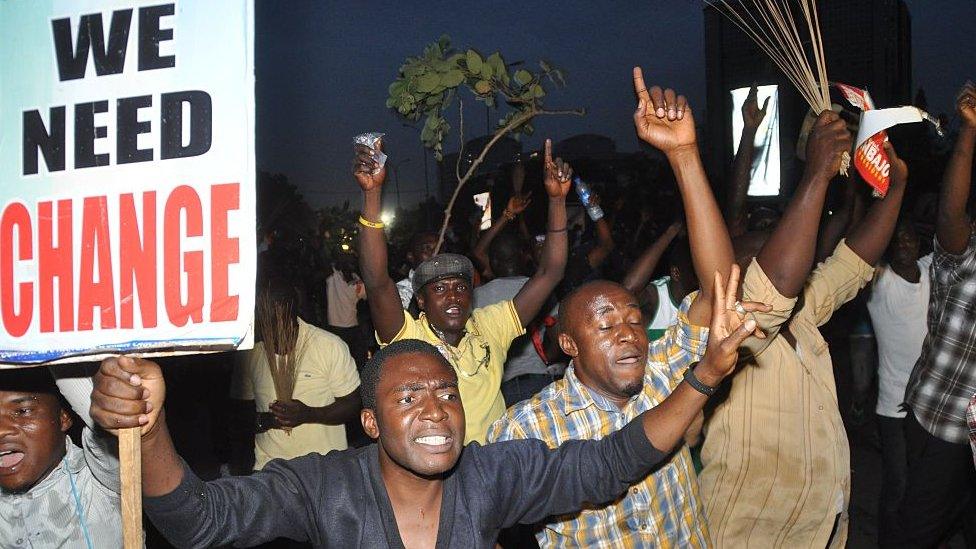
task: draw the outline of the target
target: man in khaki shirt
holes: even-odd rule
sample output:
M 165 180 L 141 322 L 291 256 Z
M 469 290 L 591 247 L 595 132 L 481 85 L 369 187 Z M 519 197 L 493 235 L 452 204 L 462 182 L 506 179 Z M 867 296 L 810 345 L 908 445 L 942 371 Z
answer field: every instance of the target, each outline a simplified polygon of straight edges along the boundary
M 699 482 L 713 543 L 718 547 L 844 547 L 847 535 L 847 511 L 850 494 L 850 462 L 848 442 L 839 411 L 831 361 L 826 342 L 818 330 L 842 304 L 852 299 L 868 281 L 894 229 L 907 175 L 905 166 L 888 147 L 892 160 L 892 184 L 887 197 L 874 203 L 862 222 L 837 246 L 833 254 L 811 272 L 820 214 L 829 183 L 839 169 L 840 153 L 850 148 L 850 135 L 836 114 L 827 112 L 820 117 L 807 145 L 808 165 L 802 181 L 777 228 L 753 260 L 747 252 L 738 256 L 749 263 L 743 286 L 743 299 L 768 303 L 774 308 L 768 313 L 755 313 L 759 325 L 768 335 L 765 340 L 750 340 L 751 356 L 745 356 L 727 388 L 728 396 L 707 419 Z

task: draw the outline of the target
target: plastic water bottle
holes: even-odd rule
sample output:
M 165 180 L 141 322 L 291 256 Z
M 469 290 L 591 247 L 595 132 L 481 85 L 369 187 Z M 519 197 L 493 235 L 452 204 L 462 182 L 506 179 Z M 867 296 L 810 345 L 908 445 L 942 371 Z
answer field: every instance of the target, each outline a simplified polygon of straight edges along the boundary
M 588 215 L 594 222 L 604 217 L 604 213 L 602 209 L 599 205 L 590 203 L 591 193 L 591 189 L 588 184 L 583 181 L 579 176 L 575 176 L 574 181 L 575 189 L 583 205 L 586 209 Z

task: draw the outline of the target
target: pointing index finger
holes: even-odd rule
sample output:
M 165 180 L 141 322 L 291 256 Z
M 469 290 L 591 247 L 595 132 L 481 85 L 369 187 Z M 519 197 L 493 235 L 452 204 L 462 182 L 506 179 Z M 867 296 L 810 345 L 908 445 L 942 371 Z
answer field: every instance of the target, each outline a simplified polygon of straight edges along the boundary
M 546 139 L 544 147 L 544 161 L 546 165 L 552 164 L 552 144 L 551 139 Z
M 638 96 L 639 101 L 643 101 L 646 105 L 650 103 L 650 98 L 644 80 L 642 70 L 640 67 L 634 67 L 633 72 L 634 87 L 636 95 Z

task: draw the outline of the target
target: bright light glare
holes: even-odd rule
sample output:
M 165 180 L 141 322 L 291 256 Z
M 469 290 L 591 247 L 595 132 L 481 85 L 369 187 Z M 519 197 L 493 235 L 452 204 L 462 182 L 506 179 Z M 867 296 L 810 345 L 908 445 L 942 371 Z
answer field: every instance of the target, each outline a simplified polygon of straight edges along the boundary
M 382 212 L 380 218 L 382 223 L 386 225 L 391 225 L 395 219 L 395 215 L 390 212 Z
M 758 129 L 754 144 L 755 148 L 748 191 L 748 196 L 777 196 L 780 190 L 780 164 L 778 96 L 777 86 L 773 85 L 758 86 L 757 98 L 760 108 L 767 97 L 770 98 L 766 116 Z M 749 87 L 731 90 L 732 102 L 732 140 L 733 154 L 737 151 L 743 128 L 741 108 L 749 92 Z
M 344 251 L 349 251 L 350 247 L 348 244 L 343 243 L 342 245 L 341 243 L 341 249 Z

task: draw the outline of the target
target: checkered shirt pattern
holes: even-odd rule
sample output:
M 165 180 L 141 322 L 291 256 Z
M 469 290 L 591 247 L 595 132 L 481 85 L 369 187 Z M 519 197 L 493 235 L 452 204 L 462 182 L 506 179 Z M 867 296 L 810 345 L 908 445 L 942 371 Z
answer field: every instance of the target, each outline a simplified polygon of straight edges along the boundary
M 976 464 L 976 395 L 975 393 L 967 409 L 967 415 L 968 421 L 970 442 L 974 457 L 974 464 Z
M 690 325 L 686 314 L 693 295 L 685 300 L 680 309 L 677 324 L 671 326 L 663 337 L 650 344 L 643 390 L 622 410 L 607 399 L 587 389 L 578 379 L 571 364 L 562 379 L 551 384 L 534 397 L 513 406 L 489 430 L 488 441 L 534 438 L 543 440 L 552 449 L 569 440 L 597 440 L 619 430 L 643 412 L 661 403 L 681 381 L 685 370 L 704 355 L 709 329 Z M 642 480 L 632 485 L 624 495 L 608 505 L 593 505 L 578 513 L 554 518 L 535 534 L 541 547 L 627 548 L 632 547 L 708 547 L 708 534 L 704 513 L 698 493 L 697 479 L 688 447 L 682 446 L 672 458 Z
M 919 422 L 930 434 L 951 443 L 965 444 L 969 439 L 966 410 L 976 390 L 976 232 L 970 236 L 966 249 L 959 255 L 951 254 L 942 249 L 937 240 L 931 271 L 931 296 L 928 317 L 928 333 L 923 344 L 923 349 L 907 385 L 905 401 Z

